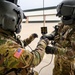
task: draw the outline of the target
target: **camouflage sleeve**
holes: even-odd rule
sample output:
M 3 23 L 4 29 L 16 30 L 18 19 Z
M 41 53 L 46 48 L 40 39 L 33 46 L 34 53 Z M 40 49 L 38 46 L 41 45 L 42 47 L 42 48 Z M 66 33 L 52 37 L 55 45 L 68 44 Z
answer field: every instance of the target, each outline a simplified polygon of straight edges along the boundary
M 27 50 L 24 50 L 23 54 L 22 54 L 20 59 L 21 61 L 22 63 L 23 61 L 24 67 L 25 68 L 29 66 L 33 66 L 33 67 L 38 65 L 42 60 L 44 56 L 46 46 L 48 45 L 49 41 L 48 39 L 43 40 L 45 39 L 39 41 L 35 50 L 31 52 Z
M 45 49 L 49 42 L 48 39 L 44 39 L 46 40 L 41 40 L 38 44 L 35 50 L 33 52 L 32 50 L 33 57 L 34 57 L 32 62 L 32 66 L 36 66 L 41 62 L 43 58 L 45 53 Z
M 57 50 L 57 54 L 66 56 L 66 57 L 70 59 L 71 57 L 71 59 L 74 58 L 75 58 L 75 54 L 73 50 L 71 49 L 73 48 L 69 48 L 65 47 L 67 48 L 58 48 Z
M 67 49 L 62 47 L 63 48 L 57 48 L 57 54 L 62 55 L 66 53 L 67 51 Z
M 31 66 L 35 67 L 36 66 L 41 62 L 44 56 L 46 46 L 48 45 L 49 41 L 48 39 L 43 39 L 39 41 L 35 50 L 31 52 L 28 50 L 20 49 L 22 48 L 19 49 L 15 52 L 14 57 L 16 57 L 19 62 L 18 63 L 17 67 L 20 67 L 25 68 Z
M 7 67 L 5 68 L 26 68 L 32 66 L 36 66 L 42 61 L 45 51 L 46 46 L 47 46 L 49 42 L 46 38 L 45 40 L 43 39 L 42 41 L 41 39 L 37 45 L 36 49 L 35 50 L 31 52 L 28 50 L 26 50 L 20 47 L 20 45 L 16 44 L 18 43 L 13 42 L 10 40 L 9 40 L 4 44 L 0 46 L 0 55 L 3 56 L 2 59 L 4 58 L 4 60 L 0 61 L 2 63 L 0 64 L 1 66 L 4 62 L 4 65 L 2 65 Z

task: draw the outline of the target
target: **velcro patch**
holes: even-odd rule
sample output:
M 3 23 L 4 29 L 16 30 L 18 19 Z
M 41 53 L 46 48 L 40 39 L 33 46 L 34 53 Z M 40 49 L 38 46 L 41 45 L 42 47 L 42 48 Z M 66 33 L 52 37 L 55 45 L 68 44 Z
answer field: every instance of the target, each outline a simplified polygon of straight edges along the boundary
M 22 54 L 24 50 L 20 49 L 19 49 L 15 52 L 14 57 L 16 57 L 18 60 L 18 57 L 19 59 Z

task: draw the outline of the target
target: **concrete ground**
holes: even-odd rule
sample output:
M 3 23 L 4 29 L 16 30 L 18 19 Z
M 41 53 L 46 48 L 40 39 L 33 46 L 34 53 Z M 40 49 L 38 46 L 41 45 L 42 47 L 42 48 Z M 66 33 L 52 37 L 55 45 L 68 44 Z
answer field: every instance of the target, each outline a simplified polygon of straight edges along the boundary
M 20 34 L 21 35 L 21 39 L 24 39 L 28 37 L 33 33 L 37 33 L 38 34 L 38 38 L 37 38 L 29 45 L 32 49 L 33 50 L 34 50 L 41 36 L 42 36 L 41 31 L 41 27 L 43 27 L 43 23 L 27 23 L 29 24 L 25 23 L 22 23 L 22 30 Z M 53 63 L 54 65 L 54 55 L 49 54 L 45 54 L 45 55 L 42 62 L 37 66 L 34 68 L 38 73 L 39 71 L 39 75 L 52 75 L 52 71 L 54 66 Z M 53 27 L 58 23 L 46 23 L 45 26 L 47 26 L 48 32 L 47 34 L 49 34 L 53 31 Z M 31 51 L 32 50 L 28 47 L 26 47 L 26 49 Z M 43 67 L 44 67 L 44 68 L 43 69 Z

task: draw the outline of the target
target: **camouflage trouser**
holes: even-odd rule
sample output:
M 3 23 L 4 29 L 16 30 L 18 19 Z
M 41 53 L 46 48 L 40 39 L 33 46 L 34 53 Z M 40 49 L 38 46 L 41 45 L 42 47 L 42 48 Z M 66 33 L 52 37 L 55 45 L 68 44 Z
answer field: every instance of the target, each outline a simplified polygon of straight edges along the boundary
M 53 71 L 53 75 L 75 75 L 74 62 L 73 62 L 69 60 L 65 60 L 59 61 L 59 60 L 55 62 L 55 65 Z

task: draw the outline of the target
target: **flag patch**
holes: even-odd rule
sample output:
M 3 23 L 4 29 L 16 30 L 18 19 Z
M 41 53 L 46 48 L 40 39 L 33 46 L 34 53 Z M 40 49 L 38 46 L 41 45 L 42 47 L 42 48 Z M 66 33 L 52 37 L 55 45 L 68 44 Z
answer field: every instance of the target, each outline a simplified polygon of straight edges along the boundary
M 22 54 L 24 50 L 20 49 L 19 49 L 15 52 L 14 57 L 19 58 L 20 58 L 20 57 Z

